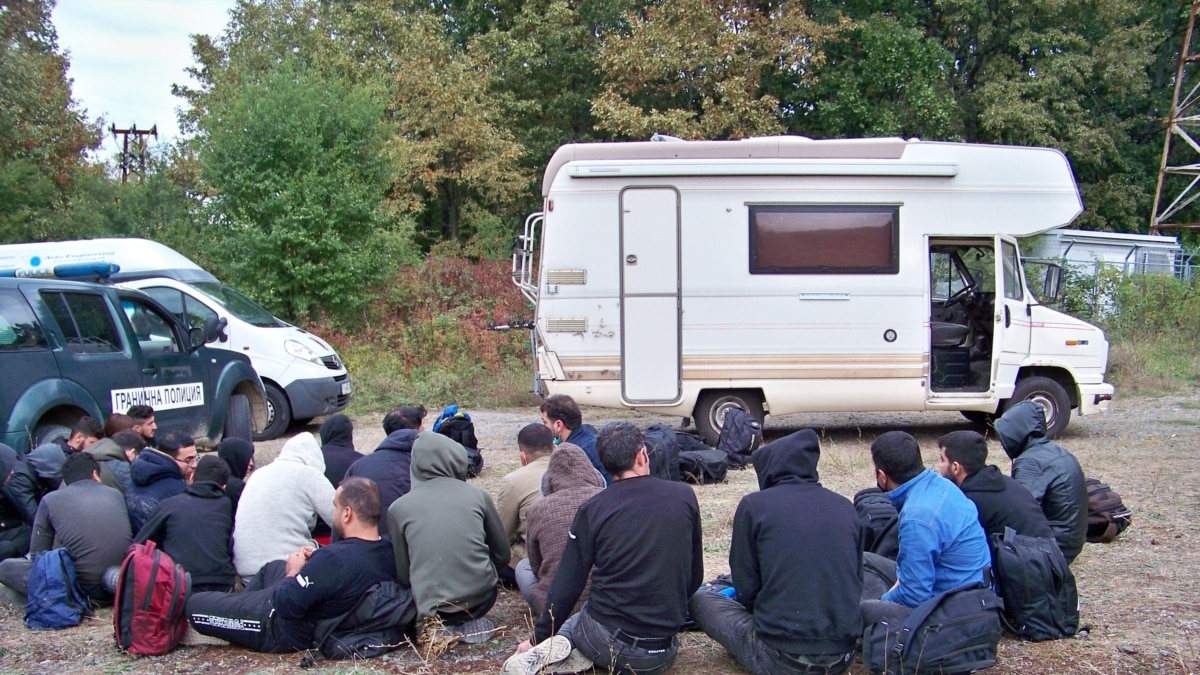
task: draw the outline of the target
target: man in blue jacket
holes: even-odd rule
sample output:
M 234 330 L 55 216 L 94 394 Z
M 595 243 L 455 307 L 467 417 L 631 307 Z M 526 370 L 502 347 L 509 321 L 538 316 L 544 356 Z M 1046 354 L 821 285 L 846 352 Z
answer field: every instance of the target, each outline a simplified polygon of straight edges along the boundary
M 865 624 L 882 621 L 901 622 L 918 605 L 938 594 L 974 581 L 984 581 L 984 568 L 990 565 L 990 552 L 974 505 L 955 484 L 924 467 L 918 443 L 909 433 L 891 430 L 877 438 L 871 448 L 877 483 L 899 511 L 899 553 L 895 562 L 870 553 L 864 553 L 864 564 L 870 571 L 866 574 L 861 609 Z
M 582 414 L 577 404 L 570 396 L 560 394 L 551 396 L 544 401 L 540 407 L 542 422 L 553 433 L 556 445 L 560 443 L 571 443 L 581 448 L 605 480 L 606 485 L 612 485 L 613 478 L 603 465 L 597 450 L 597 434 L 591 427 L 582 423 Z

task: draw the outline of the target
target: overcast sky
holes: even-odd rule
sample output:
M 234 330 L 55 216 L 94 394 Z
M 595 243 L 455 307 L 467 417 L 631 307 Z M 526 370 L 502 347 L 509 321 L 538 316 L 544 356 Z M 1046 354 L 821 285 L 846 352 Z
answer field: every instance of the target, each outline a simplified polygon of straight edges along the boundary
M 193 64 L 189 34 L 217 35 L 223 31 L 235 0 L 58 0 L 52 16 L 61 49 L 69 53 L 73 95 L 85 108 L 90 119 L 104 116 L 106 133 L 100 153 L 109 157 L 117 148 L 117 143 L 107 129 L 112 123 L 123 129 L 135 123 L 140 130 L 157 124 L 160 142 L 169 142 L 179 135 L 176 111 L 181 102 L 170 92 L 172 83 L 193 83 L 183 70 Z

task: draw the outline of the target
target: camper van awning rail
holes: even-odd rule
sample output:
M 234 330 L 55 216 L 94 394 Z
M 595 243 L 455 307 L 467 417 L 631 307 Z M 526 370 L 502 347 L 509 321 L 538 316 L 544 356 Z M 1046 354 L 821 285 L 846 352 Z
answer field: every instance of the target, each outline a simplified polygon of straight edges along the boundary
M 651 177 L 698 176 L 868 176 L 891 177 L 933 177 L 948 178 L 958 175 L 958 165 L 954 162 L 917 162 L 897 160 L 843 159 L 772 160 L 756 159 L 752 161 L 694 160 L 684 161 L 627 161 L 619 163 L 608 161 L 574 161 L 568 167 L 568 173 L 573 178 Z

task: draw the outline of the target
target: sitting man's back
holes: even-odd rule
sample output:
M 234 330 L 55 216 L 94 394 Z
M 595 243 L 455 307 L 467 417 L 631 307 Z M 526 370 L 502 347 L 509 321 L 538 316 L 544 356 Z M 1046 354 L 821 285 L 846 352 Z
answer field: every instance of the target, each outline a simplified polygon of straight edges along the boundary
M 954 431 L 938 440 L 941 453 L 938 470 L 946 478 L 954 482 L 976 506 L 980 523 L 988 537 L 994 534 L 1003 535 L 1006 528 L 1011 528 L 1021 535 L 1054 539 L 1054 533 L 1041 509 L 1029 491 L 1008 476 L 1003 475 L 995 465 L 986 465 L 988 449 L 986 439 L 976 431 Z
M 340 540 L 319 550 L 307 547 L 295 551 L 285 559 L 266 564 L 241 593 L 194 593 L 187 602 L 188 619 L 197 632 L 261 652 L 283 653 L 314 648 L 316 622 L 341 616 L 353 609 L 370 589 L 383 582 L 393 580 L 394 564 L 391 544 L 377 535 L 380 507 L 378 488 L 370 480 L 350 478 L 344 481 L 333 496 L 334 529 Z
M 1070 564 L 1082 550 L 1086 535 L 1088 507 L 1087 488 L 1083 472 L 1076 458 L 1060 446 L 1047 439 L 1044 412 L 1040 405 L 1031 401 L 1023 401 L 1008 409 L 995 423 L 995 429 L 1005 451 L 1012 460 L 1012 478 L 1029 490 L 1040 505 L 1054 533 L 1059 546 Z
M 641 431 L 629 423 L 608 424 L 597 437 L 598 455 L 614 480 L 608 488 L 584 504 L 578 511 L 546 605 L 536 622 L 533 640 L 522 644 L 505 665 L 503 672 L 537 674 L 548 666 L 557 670 L 565 659 L 580 658 L 579 671 L 594 664 L 617 672 L 660 673 L 670 668 L 679 650 L 675 635 L 685 621 L 688 600 L 703 580 L 703 558 L 700 513 L 695 495 L 691 487 L 650 476 L 650 462 Z M 578 613 L 570 614 L 587 582 L 590 570 L 592 585 L 588 601 Z
M 850 668 L 863 629 L 858 604 L 862 593 L 861 568 L 861 532 L 857 513 L 849 500 L 821 486 L 818 480 L 819 439 L 812 429 L 804 429 L 766 445 L 752 455 L 761 491 L 743 496 L 735 514 L 729 561 L 737 599 L 703 587 L 689 601 L 693 619 L 705 632 L 722 644 L 739 663 L 757 675 L 785 672 L 819 672 L 834 675 Z M 807 513 L 815 517 L 796 517 Z
M 386 516 L 392 504 L 411 489 L 411 465 L 413 445 L 421 430 L 425 412 L 423 408 L 411 406 L 402 406 L 391 411 L 384 417 L 383 426 L 386 437 L 373 452 L 356 460 L 346 472 L 346 477 L 364 477 L 372 480 L 379 486 L 385 518 L 381 523 L 381 535 L 387 534 Z

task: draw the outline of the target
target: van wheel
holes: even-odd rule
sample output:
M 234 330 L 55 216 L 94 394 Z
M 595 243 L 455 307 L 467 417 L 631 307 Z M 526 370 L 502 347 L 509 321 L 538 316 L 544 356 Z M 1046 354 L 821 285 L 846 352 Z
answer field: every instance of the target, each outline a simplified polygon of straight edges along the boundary
M 223 438 L 240 438 L 250 441 L 252 437 L 251 409 L 248 397 L 241 394 L 233 394 L 230 398 L 224 426 Z
M 39 446 L 59 438 L 69 439 L 71 432 L 71 428 L 60 424 L 43 424 L 35 427 L 32 438 L 33 443 L 30 448 L 31 450 Z
M 265 428 L 254 435 L 254 441 L 263 441 L 275 439 L 284 433 L 292 422 L 289 403 L 285 393 L 276 386 L 270 383 L 264 383 L 267 419 Z
M 990 428 L 996 418 L 995 414 L 978 411 L 965 410 L 960 412 L 964 418 L 977 425 Z
M 1032 376 L 1019 381 L 1014 391 L 1013 397 L 1004 404 L 1006 410 L 1020 401 L 1032 401 L 1042 407 L 1046 420 L 1047 434 L 1050 439 L 1058 437 L 1066 427 L 1069 421 L 1071 412 L 1071 404 L 1069 396 L 1061 384 L 1051 378 L 1039 376 Z
M 761 424 L 764 420 L 763 399 L 761 392 L 754 390 L 711 390 L 703 393 L 698 400 L 694 413 L 697 429 L 710 445 L 716 446 L 726 414 L 731 408 L 739 408 L 751 413 Z

